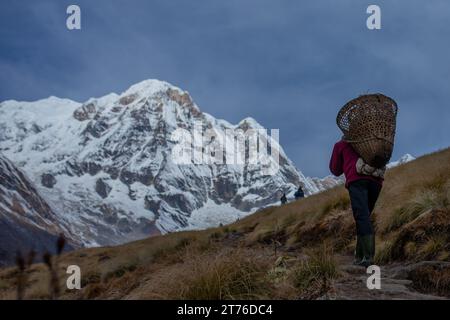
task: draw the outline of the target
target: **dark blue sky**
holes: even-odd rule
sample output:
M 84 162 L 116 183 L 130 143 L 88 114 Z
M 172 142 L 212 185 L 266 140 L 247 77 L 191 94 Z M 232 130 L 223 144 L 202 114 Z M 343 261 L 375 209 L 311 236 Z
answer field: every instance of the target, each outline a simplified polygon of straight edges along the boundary
M 393 97 L 399 104 L 398 130 L 394 158 L 409 153 L 419 155 L 449 146 L 450 102 L 450 2 L 446 0 L 424 1 L 404 1 L 318 0 L 313 1 L 275 0 L 156 0 L 140 1 L 80 0 L 70 1 L 2 0 L 0 6 L 0 99 L 33 100 L 53 95 L 81 101 L 112 92 L 120 93 L 132 84 L 148 78 L 165 80 L 189 91 L 202 110 L 234 123 L 247 116 L 252 116 L 267 128 L 280 128 L 280 141 L 288 155 L 305 174 L 320 176 L 328 174 L 328 160 L 333 143 L 340 135 L 334 121 L 339 107 L 352 98 L 367 92 L 381 92 Z M 82 12 L 82 31 L 66 30 L 66 9 L 69 4 L 79 4 Z M 382 11 L 382 30 L 371 31 L 366 28 L 366 9 L 369 4 L 378 4 Z

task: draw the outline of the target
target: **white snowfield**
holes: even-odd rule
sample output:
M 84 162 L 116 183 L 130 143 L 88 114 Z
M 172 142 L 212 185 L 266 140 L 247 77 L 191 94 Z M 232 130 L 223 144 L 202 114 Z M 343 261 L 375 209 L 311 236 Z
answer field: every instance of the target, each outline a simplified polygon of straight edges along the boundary
M 40 195 L 46 200 L 56 214 L 60 225 L 85 246 L 110 245 L 146 237 L 150 235 L 188 229 L 199 229 L 230 223 L 262 207 L 277 203 L 283 191 L 291 198 L 300 184 L 308 196 L 339 183 L 339 179 L 332 180 L 328 177 L 324 185 L 321 179 L 308 178 L 298 171 L 275 140 L 268 136 L 269 145 L 278 149 L 280 154 L 280 169 L 273 175 L 263 175 L 265 166 L 274 166 L 273 160 L 258 165 L 196 164 L 177 164 L 172 151 L 177 143 L 171 134 L 180 127 L 191 132 L 200 120 L 204 129 L 212 130 L 219 137 L 223 137 L 226 130 L 244 130 L 262 128 L 253 118 L 247 118 L 235 125 L 201 112 L 188 93 L 166 82 L 155 80 L 146 80 L 132 86 L 120 95 L 114 93 L 98 98 L 92 98 L 83 103 L 53 97 L 33 102 L 3 101 L 0 105 L 0 152 L 26 173 L 36 186 Z
M 387 168 L 392 168 L 408 162 L 415 160 L 416 158 L 410 154 L 404 154 L 399 160 L 391 162 L 387 165 Z

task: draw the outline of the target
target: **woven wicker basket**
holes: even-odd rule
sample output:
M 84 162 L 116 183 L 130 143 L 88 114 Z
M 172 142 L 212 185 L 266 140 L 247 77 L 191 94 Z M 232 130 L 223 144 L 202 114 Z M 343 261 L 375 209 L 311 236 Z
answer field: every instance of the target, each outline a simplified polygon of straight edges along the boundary
M 396 125 L 397 105 L 394 100 L 381 94 L 370 94 L 363 95 L 350 101 L 342 107 L 337 116 L 337 124 L 344 134 L 344 140 L 350 143 L 358 154 L 363 158 L 365 162 L 374 167 L 380 168 L 386 165 L 389 161 L 391 157 L 393 149 Z

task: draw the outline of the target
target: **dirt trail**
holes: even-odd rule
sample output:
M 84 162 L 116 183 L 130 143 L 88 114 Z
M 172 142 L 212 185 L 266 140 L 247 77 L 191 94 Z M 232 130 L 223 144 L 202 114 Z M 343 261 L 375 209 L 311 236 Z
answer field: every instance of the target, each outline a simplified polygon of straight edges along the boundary
M 338 256 L 337 259 L 340 266 L 341 276 L 335 282 L 333 286 L 333 292 L 329 298 L 360 300 L 368 299 L 372 300 L 379 299 L 386 299 L 390 300 L 395 299 L 407 300 L 447 299 L 443 297 L 431 295 L 421 293 L 412 288 L 412 281 L 407 279 L 409 271 L 420 265 L 438 263 L 440 262 L 424 262 L 406 265 L 396 264 L 381 266 L 381 289 L 377 289 L 369 290 L 366 285 L 367 278 L 370 276 L 363 267 L 355 266 L 352 264 L 353 258 L 350 256 Z

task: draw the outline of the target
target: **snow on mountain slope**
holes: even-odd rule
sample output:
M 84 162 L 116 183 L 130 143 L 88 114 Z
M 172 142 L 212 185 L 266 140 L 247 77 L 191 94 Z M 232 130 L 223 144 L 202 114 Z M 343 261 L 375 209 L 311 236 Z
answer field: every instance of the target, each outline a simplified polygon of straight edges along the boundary
M 271 157 L 258 158 L 259 163 L 227 164 L 197 164 L 195 158 L 188 163 L 180 163 L 174 152 L 174 148 L 179 145 L 173 134 L 180 128 L 192 133 L 200 123 L 202 131 L 210 130 L 217 140 L 229 142 L 227 131 L 244 131 L 263 128 L 253 119 L 248 117 L 235 125 L 201 112 L 188 93 L 165 82 L 154 80 L 147 80 L 132 86 L 120 95 L 110 94 L 100 98 L 92 98 L 82 104 L 69 100 L 52 97 L 34 102 L 6 101 L 0 104 L 0 150 L 24 170 L 53 209 L 61 226 L 66 228 L 87 246 L 117 244 L 151 235 L 190 228 L 201 228 L 230 222 L 257 209 L 277 202 L 283 191 L 292 196 L 300 183 L 308 195 L 320 191 L 318 185 L 297 170 L 274 139 L 266 134 L 263 138 L 267 140 L 270 148 L 279 151 L 279 170 L 273 174 L 266 174 L 277 165 Z M 224 154 L 225 159 L 233 157 L 244 159 L 250 151 L 246 149 Z M 214 143 L 212 138 L 205 147 L 210 148 Z
M 415 157 L 409 154 L 404 154 L 399 160 L 391 162 L 387 165 L 387 168 L 392 168 L 408 162 L 412 161 L 416 159 Z

